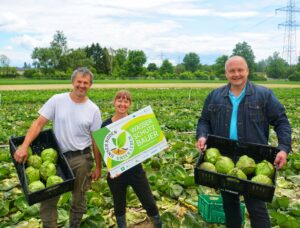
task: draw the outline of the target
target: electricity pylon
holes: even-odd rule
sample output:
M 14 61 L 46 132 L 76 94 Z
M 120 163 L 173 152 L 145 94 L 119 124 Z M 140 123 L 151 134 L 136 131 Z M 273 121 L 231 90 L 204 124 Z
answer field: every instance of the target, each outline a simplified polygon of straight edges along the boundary
M 284 38 L 283 51 L 282 55 L 290 65 L 297 59 L 296 42 L 296 27 L 299 27 L 300 25 L 296 23 L 296 19 L 295 14 L 296 13 L 300 12 L 300 8 L 297 8 L 295 4 L 295 0 L 288 0 L 287 5 L 288 6 L 276 9 L 276 14 L 278 10 L 279 11 L 282 11 L 286 12 L 286 18 L 285 22 L 278 24 L 279 27 L 283 26 L 285 29 Z

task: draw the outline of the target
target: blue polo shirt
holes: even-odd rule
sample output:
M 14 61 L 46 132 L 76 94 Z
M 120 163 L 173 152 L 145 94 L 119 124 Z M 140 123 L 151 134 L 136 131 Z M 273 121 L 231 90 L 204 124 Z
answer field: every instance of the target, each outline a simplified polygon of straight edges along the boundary
M 243 90 L 238 97 L 234 97 L 236 96 L 229 90 L 229 94 L 230 100 L 232 104 L 232 109 L 233 107 L 232 113 L 230 125 L 230 139 L 238 140 L 237 123 L 238 108 L 241 101 L 245 95 L 245 91 L 246 85 Z

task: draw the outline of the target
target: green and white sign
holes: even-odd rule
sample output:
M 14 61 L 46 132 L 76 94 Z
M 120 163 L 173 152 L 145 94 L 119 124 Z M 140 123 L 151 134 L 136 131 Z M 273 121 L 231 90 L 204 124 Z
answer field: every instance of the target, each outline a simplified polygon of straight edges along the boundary
M 113 177 L 125 171 L 139 163 L 143 162 L 143 161 L 164 149 L 168 148 L 168 144 L 161 130 L 158 122 L 150 106 L 148 106 L 123 118 L 109 125 L 94 132 L 93 136 L 111 175 Z

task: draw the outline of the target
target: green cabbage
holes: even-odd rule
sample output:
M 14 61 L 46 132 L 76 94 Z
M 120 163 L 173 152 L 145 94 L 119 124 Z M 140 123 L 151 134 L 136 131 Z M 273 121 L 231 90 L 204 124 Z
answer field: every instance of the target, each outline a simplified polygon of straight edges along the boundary
M 224 156 L 221 156 L 217 161 L 215 164 L 215 165 L 217 172 L 221 173 L 226 174 L 231 170 L 234 168 L 234 164 L 232 160 L 228 157 Z
M 50 186 L 58 184 L 64 181 L 63 180 L 60 176 L 52 175 L 54 176 L 49 176 L 47 180 L 46 187 L 50 187 Z
M 243 171 L 238 168 L 233 168 L 233 169 L 229 171 L 228 175 L 236 177 L 242 179 L 247 179 L 247 176 L 245 175 Z
M 264 175 L 256 175 L 258 176 L 254 176 L 251 180 L 251 181 L 264 184 L 269 185 L 273 185 L 273 182 L 272 181 L 268 176 Z
M 268 176 L 269 178 L 273 178 L 274 173 L 275 171 L 274 167 L 271 163 L 266 160 L 264 160 L 258 164 L 257 165 L 255 171 L 255 175 L 259 175 L 259 174 Z
M 247 175 L 248 175 L 254 172 L 256 165 L 254 159 L 251 158 L 246 155 L 242 155 L 244 156 L 241 156 L 236 164 L 236 167 L 240 169 Z
M 42 182 L 38 180 L 39 181 L 35 181 L 31 183 L 28 187 L 29 188 L 29 192 L 35 192 L 41 190 L 45 188 L 45 186 Z
M 42 163 L 42 160 L 40 156 L 36 155 L 32 155 L 28 158 L 27 162 L 27 166 L 31 166 L 37 169 L 39 169 Z
M 215 166 L 211 163 L 207 162 L 203 162 L 199 167 L 201 169 L 211 171 L 216 172 L 216 170 Z
M 35 167 L 29 166 L 31 167 L 27 167 L 25 171 L 28 183 L 29 184 L 40 179 L 40 175 L 39 170 L 34 168 Z
M 210 148 L 206 150 L 204 156 L 204 161 L 207 162 L 211 162 L 209 163 L 215 164 L 218 159 L 221 155 L 218 149 L 216 148 Z
M 40 168 L 40 174 L 42 179 L 46 181 L 50 175 L 51 176 L 56 175 L 56 166 L 52 163 L 47 161 L 43 163 Z
M 44 149 L 41 153 L 41 157 L 43 161 L 43 162 L 48 161 L 49 161 L 55 164 L 57 160 L 58 155 L 56 150 L 55 150 L 52 148 L 46 148 L 48 149 Z

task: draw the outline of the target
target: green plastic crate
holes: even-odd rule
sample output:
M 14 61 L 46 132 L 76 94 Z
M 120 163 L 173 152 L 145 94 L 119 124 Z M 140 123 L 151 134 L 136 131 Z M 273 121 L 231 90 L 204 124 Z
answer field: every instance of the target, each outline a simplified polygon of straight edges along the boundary
M 198 210 L 202 217 L 204 221 L 211 223 L 216 223 L 225 224 L 225 214 L 223 209 L 223 205 L 222 198 L 220 195 L 210 195 L 200 194 L 198 197 Z M 242 219 L 242 224 L 244 224 L 245 210 L 245 205 L 246 204 L 242 203 L 240 204 Z

